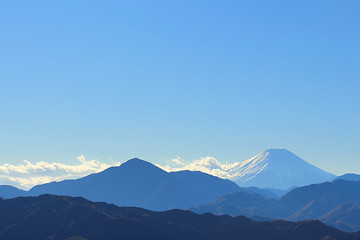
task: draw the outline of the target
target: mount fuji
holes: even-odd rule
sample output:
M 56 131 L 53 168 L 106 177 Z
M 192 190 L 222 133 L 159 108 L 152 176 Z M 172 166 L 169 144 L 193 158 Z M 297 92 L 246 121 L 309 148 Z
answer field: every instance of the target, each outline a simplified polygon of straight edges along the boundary
M 289 151 L 285 149 L 268 149 L 254 157 L 227 170 L 233 177 L 230 179 L 236 183 L 241 187 L 248 187 L 253 186 L 263 188 L 267 188 L 288 189 L 295 186 L 301 186 L 318 183 L 329 181 L 331 181 L 336 178 L 336 176 L 323 170 L 307 162 Z

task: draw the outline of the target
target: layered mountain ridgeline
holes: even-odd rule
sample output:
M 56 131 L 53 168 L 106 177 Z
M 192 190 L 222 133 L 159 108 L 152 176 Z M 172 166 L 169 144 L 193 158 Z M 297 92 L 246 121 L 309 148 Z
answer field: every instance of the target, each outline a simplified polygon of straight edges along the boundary
M 8 198 L 18 196 L 36 195 L 48 193 L 73 196 L 82 196 L 95 201 L 104 201 L 117 204 L 121 206 L 137 206 L 157 210 L 164 210 L 174 208 L 184 208 L 201 204 L 214 200 L 224 194 L 235 192 L 241 189 L 232 182 L 215 177 L 204 173 L 191 171 L 167 172 L 148 162 L 136 158 L 128 161 L 118 167 L 112 167 L 101 172 L 78 179 L 50 183 L 36 186 L 27 192 L 7 187 L 0 188 L 0 197 Z M 251 159 L 226 170 L 230 176 L 246 189 L 243 190 L 257 193 L 267 198 L 278 198 L 287 192 L 290 187 L 326 181 L 336 176 L 325 172 L 311 165 L 285 149 L 269 149 Z M 264 190 L 258 187 L 267 187 Z M 162 201 L 164 196 L 167 202 Z
M 49 195 L 42 195 L 37 197 L 22 197 L 5 200 L 0 200 L 0 212 L 2 217 L 0 221 L 0 239 L 6 240 L 11 239 L 79 239 L 83 240 L 102 239 L 137 239 L 142 240 L 153 239 L 180 240 L 184 239 L 209 240 L 261 239 L 276 240 L 327 240 L 331 239 L 342 240 L 360 240 L 360 233 L 347 233 L 325 225 L 318 221 L 285 222 L 287 221 L 255 222 L 244 217 L 216 216 L 209 214 L 200 215 L 184 210 L 172 210 L 164 212 L 155 212 L 139 208 L 118 207 L 104 203 L 96 203 L 80 198 Z
M 206 204 L 196 208 L 191 208 L 192 211 L 199 213 L 209 212 L 217 215 L 226 214 L 233 216 L 242 215 L 256 219 L 260 216 L 265 218 L 294 220 L 317 219 L 325 223 L 346 231 L 356 231 L 360 230 L 360 181 L 356 182 L 352 181 L 337 180 L 332 182 L 327 182 L 320 184 L 315 184 L 294 189 L 279 199 L 266 199 L 256 194 L 252 194 L 248 192 L 239 192 L 226 195 L 213 202 Z
M 119 206 L 133 206 L 145 208 L 153 210 L 165 210 L 177 208 L 183 209 L 202 204 L 216 199 L 225 194 L 241 190 L 237 185 L 229 180 L 222 179 L 202 172 L 190 171 L 173 172 L 169 173 L 148 162 L 136 158 L 128 161 L 118 167 L 111 167 L 99 173 L 94 174 L 75 180 L 68 180 L 40 185 L 35 186 L 27 192 L 22 192 L 21 196 L 35 196 L 43 194 L 51 194 L 71 196 L 75 197 L 80 196 L 93 201 L 102 201 L 115 204 Z
M 194 211 L 202 213 L 207 212 L 212 212 L 216 214 L 244 215 L 256 220 L 263 220 L 279 218 L 291 220 L 320 219 L 327 223 L 348 231 L 360 230 L 359 204 L 358 197 L 354 198 L 359 191 L 359 187 L 355 181 L 353 184 L 340 180 L 329 183 L 319 184 L 288 190 L 264 189 L 253 187 L 241 188 L 233 182 L 204 173 L 195 171 L 167 172 L 148 162 L 138 159 L 132 159 L 117 167 L 112 167 L 101 172 L 78 179 L 51 183 L 35 186 L 29 191 L 20 190 L 10 186 L 0 186 L 0 197 L 9 198 L 20 196 L 36 196 L 49 193 L 51 194 L 84 197 L 92 201 L 101 201 L 115 204 L 119 206 L 133 206 L 145 208 L 152 210 L 187 209 L 191 207 Z M 285 150 L 267 150 L 256 159 L 266 159 L 266 166 L 277 160 L 278 156 L 288 155 L 294 157 Z M 262 166 L 263 161 L 254 161 Z M 275 200 L 286 193 L 281 199 Z M 305 174 L 300 171 L 297 175 Z M 290 157 L 288 162 L 293 162 Z M 264 167 L 264 171 L 269 169 Z

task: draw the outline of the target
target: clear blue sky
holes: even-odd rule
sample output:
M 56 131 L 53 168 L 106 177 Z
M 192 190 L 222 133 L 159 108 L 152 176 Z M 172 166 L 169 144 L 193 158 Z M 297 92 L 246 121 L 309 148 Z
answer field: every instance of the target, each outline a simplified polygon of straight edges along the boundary
M 19 164 L 22 160 L 73 163 L 81 153 L 89 159 L 123 161 L 136 156 L 158 164 L 177 156 L 190 160 L 205 156 L 212 156 L 223 162 L 243 161 L 267 148 L 286 148 L 308 161 L 333 173 L 360 172 L 360 1 L 348 1 L 145 1 L 9 1 L 0 2 L 0 164 L 6 163 Z

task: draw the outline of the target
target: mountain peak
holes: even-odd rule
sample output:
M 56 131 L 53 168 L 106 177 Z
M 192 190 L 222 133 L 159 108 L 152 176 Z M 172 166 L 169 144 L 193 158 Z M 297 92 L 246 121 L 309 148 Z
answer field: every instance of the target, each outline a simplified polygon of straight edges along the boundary
M 139 158 L 133 158 L 131 159 L 130 159 L 127 161 L 125 162 L 148 162 Z
M 252 158 L 246 161 L 241 164 L 242 165 L 245 163 L 257 164 L 266 165 L 269 167 L 275 165 L 277 165 L 282 168 L 288 166 L 288 167 L 293 166 L 300 164 L 300 165 L 305 164 L 309 165 L 311 164 L 307 162 L 295 154 L 288 150 L 284 148 L 274 149 L 276 148 L 271 148 L 264 151 Z
M 261 155 L 288 155 L 297 156 L 288 150 L 284 148 L 269 148 L 271 149 L 267 149 L 258 155 L 258 156 Z
M 312 165 L 291 152 L 283 148 L 284 149 L 268 149 L 248 160 L 238 165 L 230 170 L 235 177 L 232 179 L 241 186 L 246 187 L 252 186 L 261 187 L 267 187 L 283 189 L 287 189 L 294 186 L 301 186 L 309 184 L 332 180 L 335 176 L 320 169 Z
M 268 149 L 267 149 L 264 151 L 262 152 L 289 152 L 287 149 L 283 148 L 270 148 Z
M 167 174 L 167 172 L 151 163 L 147 161 L 137 158 L 133 158 L 129 160 L 120 165 L 118 168 L 119 169 L 122 171 L 128 172 L 132 172 L 132 174 L 142 175 L 147 174 L 161 174 L 159 175 Z
M 145 165 L 150 166 L 148 165 L 154 166 L 153 164 L 147 161 L 137 158 L 134 158 L 130 159 L 122 164 L 120 165 L 123 166 L 127 166 L 131 165 L 140 166 L 147 166 Z
M 123 163 L 119 166 L 113 167 L 108 168 L 101 172 L 94 175 L 98 175 L 105 176 L 105 178 L 107 178 L 111 175 L 114 179 L 121 177 L 126 177 L 124 176 L 131 178 L 135 175 L 138 176 L 153 176 L 160 175 L 162 176 L 167 174 L 167 172 L 147 161 L 137 158 L 132 158 Z

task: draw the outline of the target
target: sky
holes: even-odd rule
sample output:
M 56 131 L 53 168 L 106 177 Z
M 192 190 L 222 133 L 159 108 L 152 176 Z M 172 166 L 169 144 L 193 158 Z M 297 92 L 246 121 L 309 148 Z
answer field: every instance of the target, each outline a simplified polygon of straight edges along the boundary
M 175 159 L 190 161 L 211 157 L 223 164 L 244 161 L 269 148 L 285 148 L 318 167 L 335 174 L 350 172 L 360 173 L 360 28 L 359 1 L 167 1 L 0 1 L 0 169 L 29 168 L 48 166 L 86 166 L 83 174 L 137 157 L 163 166 Z

